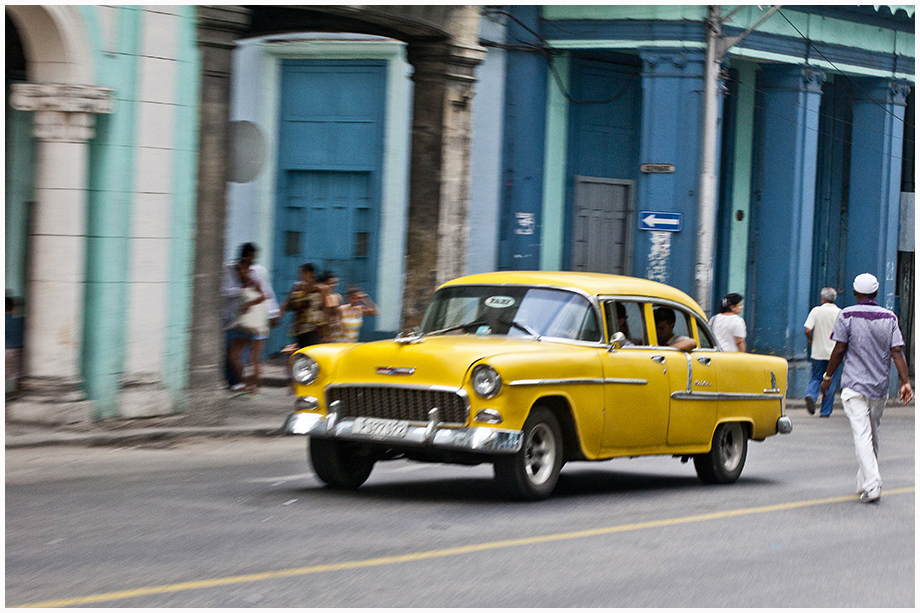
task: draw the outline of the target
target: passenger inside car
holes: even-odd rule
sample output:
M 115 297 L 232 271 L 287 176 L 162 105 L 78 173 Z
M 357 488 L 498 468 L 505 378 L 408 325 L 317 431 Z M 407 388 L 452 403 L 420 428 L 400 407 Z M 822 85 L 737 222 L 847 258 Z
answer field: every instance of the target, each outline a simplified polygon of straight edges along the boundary
M 655 323 L 658 336 L 658 344 L 664 346 L 668 346 L 689 352 L 696 347 L 696 341 L 691 337 L 684 335 L 675 334 L 676 317 L 673 309 L 665 307 L 657 307 L 654 312 Z
M 611 340 L 615 332 L 620 332 L 626 336 L 620 347 L 641 346 L 648 346 L 647 337 L 645 333 L 644 319 L 641 304 L 636 302 L 611 302 L 605 303 L 605 315 Z

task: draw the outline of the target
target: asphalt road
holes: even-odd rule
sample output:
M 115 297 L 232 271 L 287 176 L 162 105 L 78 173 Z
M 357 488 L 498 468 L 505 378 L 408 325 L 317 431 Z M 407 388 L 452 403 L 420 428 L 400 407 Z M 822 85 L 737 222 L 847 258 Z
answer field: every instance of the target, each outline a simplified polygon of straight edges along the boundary
M 466 467 L 393 462 L 378 464 L 366 485 L 352 493 L 323 488 L 307 465 L 303 437 L 212 439 L 125 448 L 49 447 L 6 451 L 6 606 L 204 607 L 913 607 L 915 603 L 915 508 L 914 411 L 913 406 L 887 410 L 882 426 L 881 466 L 885 489 L 879 504 L 861 504 L 854 495 L 856 464 L 846 416 L 819 419 L 795 411 L 793 434 L 751 444 L 742 479 L 730 486 L 703 486 L 691 466 L 668 457 L 567 464 L 553 499 L 536 503 L 507 503 L 493 489 L 491 466 Z

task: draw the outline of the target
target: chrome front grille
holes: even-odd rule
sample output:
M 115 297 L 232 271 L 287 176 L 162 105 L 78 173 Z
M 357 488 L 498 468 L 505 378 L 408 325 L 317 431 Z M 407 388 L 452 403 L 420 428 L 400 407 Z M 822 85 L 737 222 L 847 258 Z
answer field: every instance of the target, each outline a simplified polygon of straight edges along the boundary
M 405 420 L 412 422 L 428 422 L 428 412 L 435 407 L 439 409 L 439 416 L 442 423 L 462 425 L 466 423 L 469 415 L 469 402 L 464 392 L 393 386 L 372 386 L 348 385 L 331 387 L 326 390 L 328 405 L 336 401 L 340 401 L 339 418 L 360 417 L 370 417 Z

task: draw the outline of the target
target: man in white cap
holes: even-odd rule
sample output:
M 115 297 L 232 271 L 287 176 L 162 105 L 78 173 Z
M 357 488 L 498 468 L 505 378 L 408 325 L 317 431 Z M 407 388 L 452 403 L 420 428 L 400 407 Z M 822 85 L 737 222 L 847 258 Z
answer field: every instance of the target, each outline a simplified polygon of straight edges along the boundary
M 842 310 L 834 325 L 832 338 L 836 343 L 820 388 L 822 394 L 827 392 L 835 372 L 846 354 L 847 359 L 843 371 L 841 396 L 845 412 L 850 422 L 858 460 L 857 490 L 863 502 L 874 502 L 880 499 L 882 483 L 878 465 L 878 430 L 888 395 L 891 360 L 895 363 L 900 380 L 900 398 L 906 404 L 912 400 L 913 394 L 903 350 L 904 342 L 898 326 L 897 316 L 892 312 L 877 305 L 874 299 L 877 294 L 879 283 L 875 276 L 865 273 L 856 277 L 853 287 L 858 304 Z

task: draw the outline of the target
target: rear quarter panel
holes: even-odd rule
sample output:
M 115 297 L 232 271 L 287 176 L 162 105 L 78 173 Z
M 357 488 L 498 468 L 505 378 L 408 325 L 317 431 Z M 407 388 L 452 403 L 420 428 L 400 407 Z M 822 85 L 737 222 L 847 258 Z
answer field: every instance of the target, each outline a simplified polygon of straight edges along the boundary
M 782 414 L 783 404 L 787 387 L 788 365 L 785 359 L 779 357 L 746 353 L 725 353 L 718 372 L 719 391 L 727 393 L 766 394 L 773 389 L 778 390 L 775 400 L 720 400 L 719 404 L 718 419 L 719 423 L 731 421 L 742 421 L 752 424 L 752 439 L 761 439 L 776 434 L 776 421 Z M 773 376 L 777 386 L 773 388 Z

